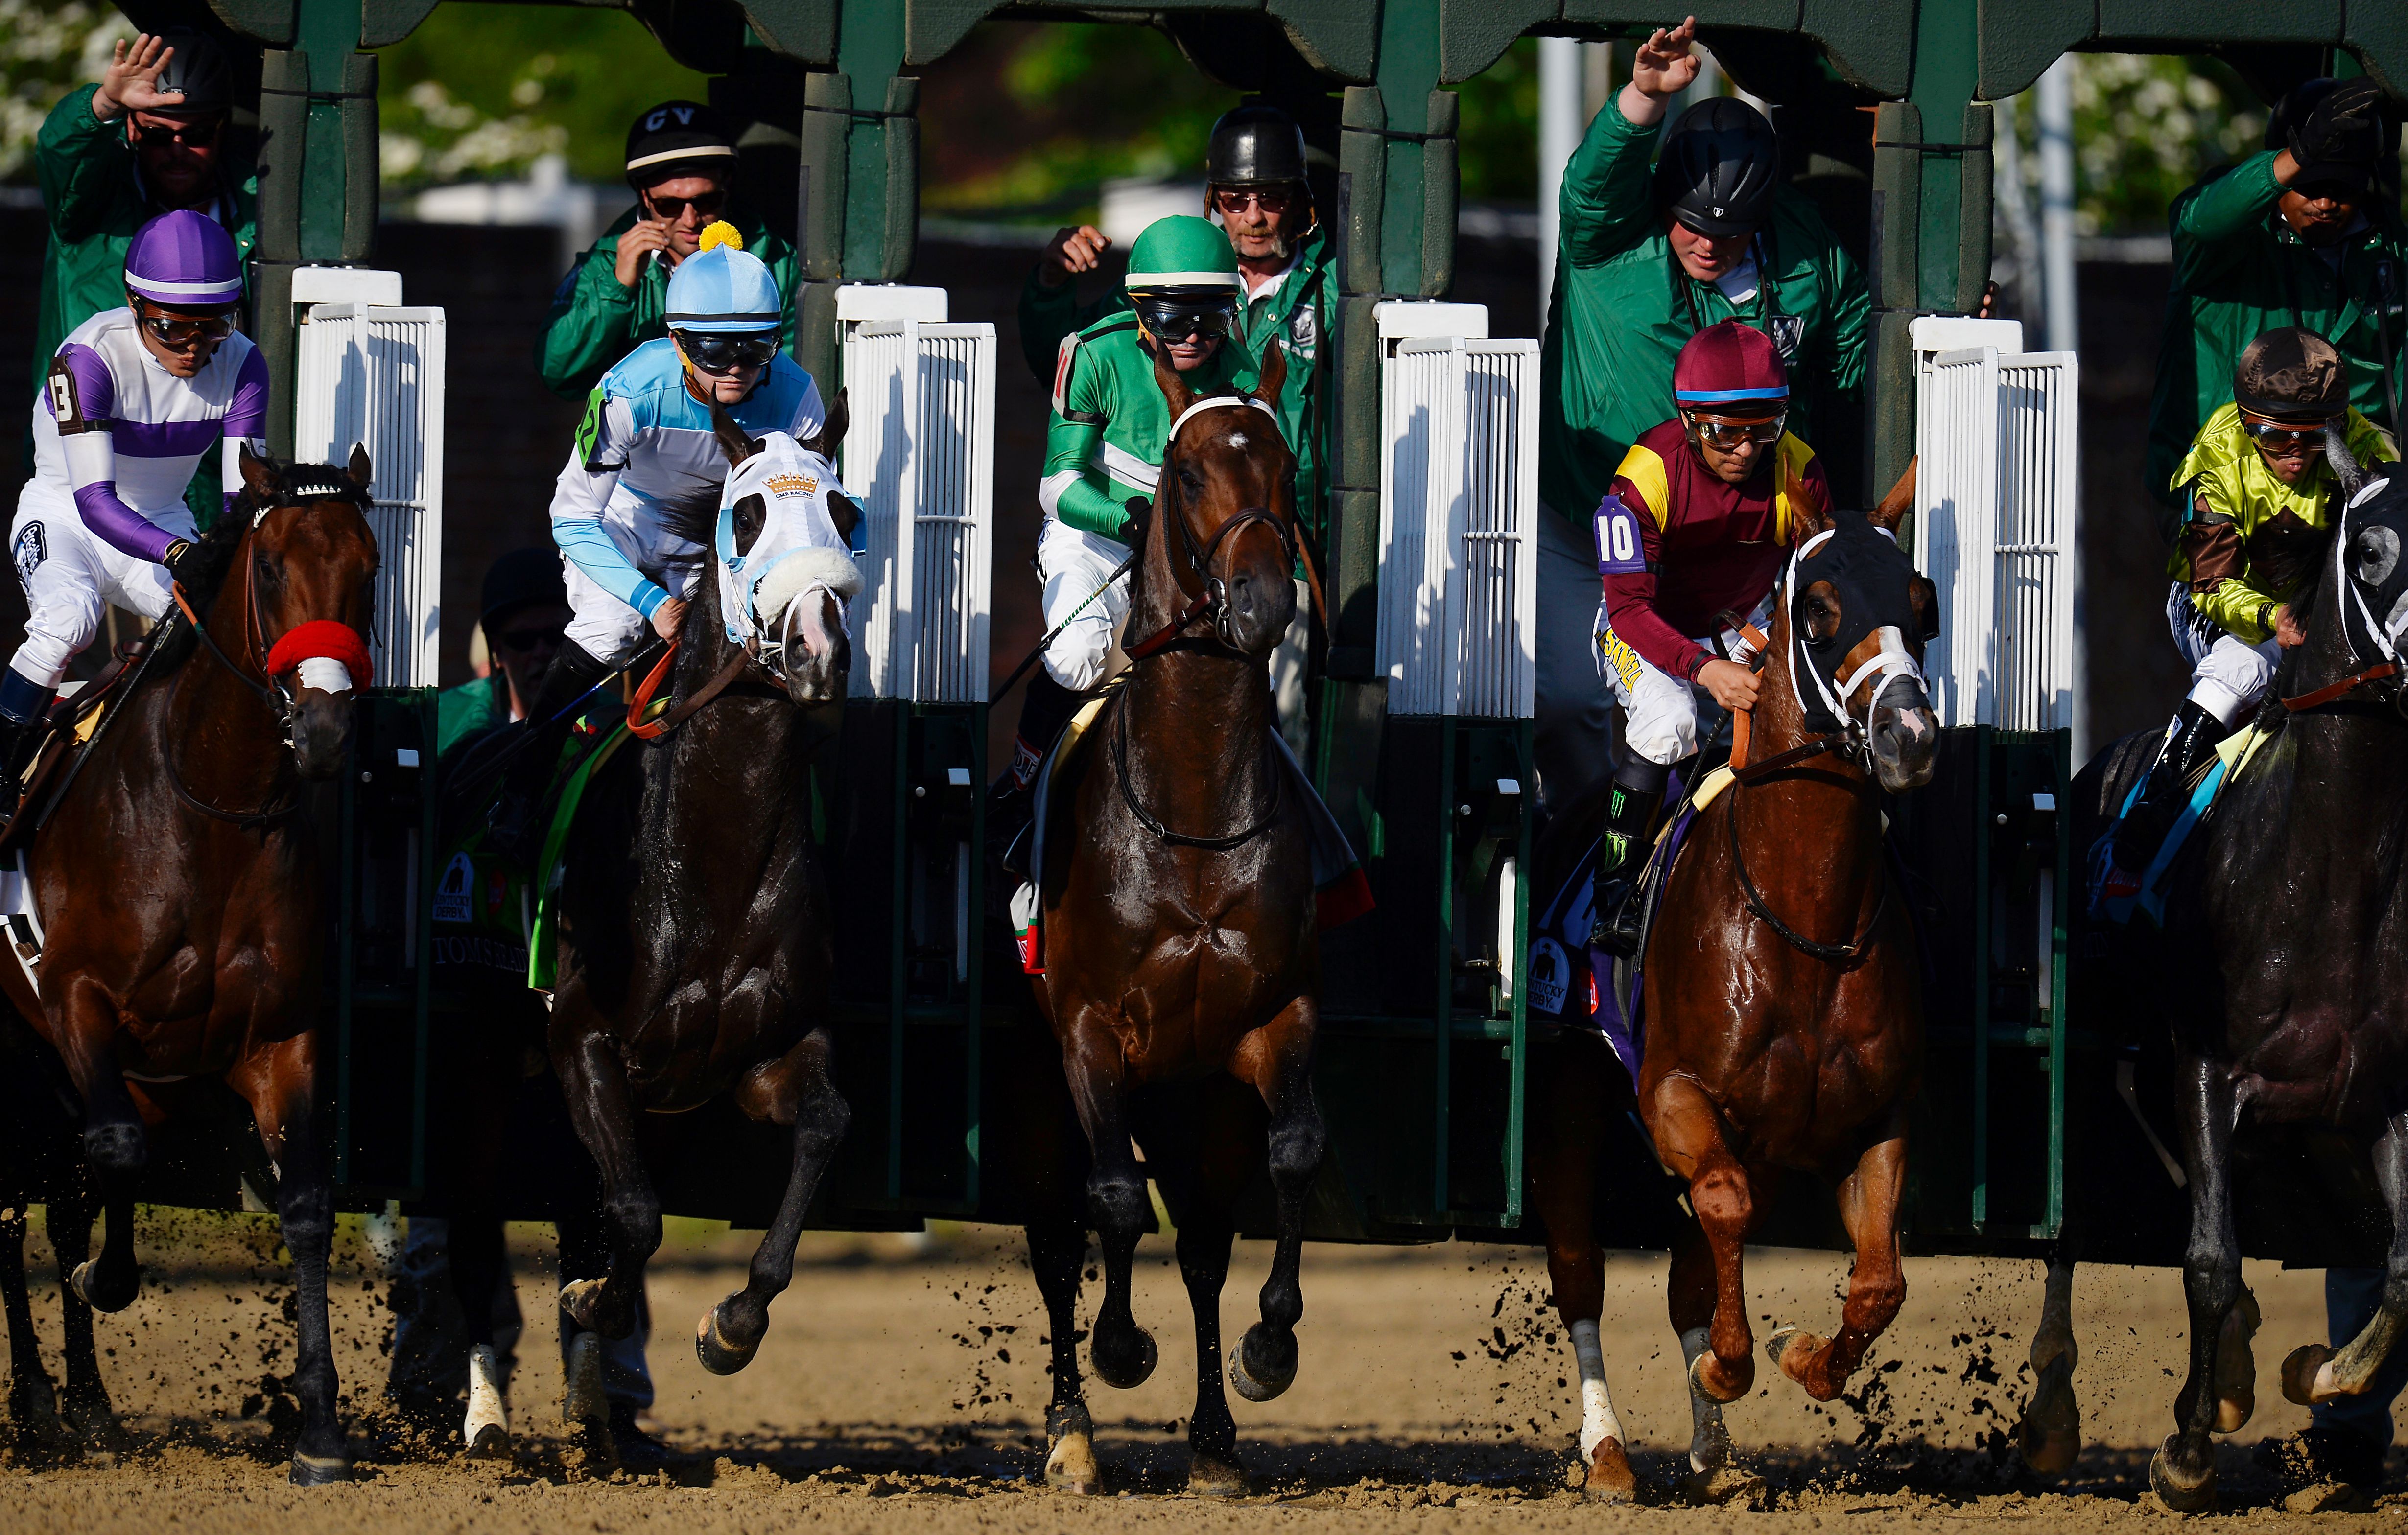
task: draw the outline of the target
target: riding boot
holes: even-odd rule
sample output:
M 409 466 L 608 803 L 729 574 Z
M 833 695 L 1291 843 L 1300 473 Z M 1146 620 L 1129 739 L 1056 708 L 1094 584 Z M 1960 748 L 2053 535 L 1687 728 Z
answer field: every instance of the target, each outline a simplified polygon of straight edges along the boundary
M 998 865 L 1013 876 L 1025 877 L 1027 856 L 1024 848 L 1015 860 L 1012 848 L 1033 819 L 1037 775 L 1046 753 L 1086 696 L 1065 688 L 1040 668 L 1026 685 L 1010 765 L 989 789 L 986 816 L 987 847 Z
M 2115 829 L 2113 850 L 2116 865 L 2135 874 L 2147 871 L 2189 798 L 2189 781 L 2229 731 L 2210 710 L 2186 698 L 2168 728 L 2161 750 L 2144 780 L 2139 797 L 2125 813 Z
M 55 690 L 37 684 L 12 668 L 0 680 L 0 821 L 13 817 L 22 795 L 23 776 L 45 734 L 46 717 Z
M 557 651 L 530 706 L 488 824 L 489 845 L 530 871 L 541 851 L 541 828 L 536 816 L 558 765 L 561 746 L 574 723 L 573 709 L 579 699 L 617 669 L 591 656 L 575 640 L 566 640 Z
M 1617 768 L 1593 874 L 1593 920 L 1589 945 L 1623 959 L 1635 955 L 1641 941 L 1641 904 L 1633 899 L 1649 845 L 1647 833 L 1663 797 L 1668 768 L 1636 759 Z

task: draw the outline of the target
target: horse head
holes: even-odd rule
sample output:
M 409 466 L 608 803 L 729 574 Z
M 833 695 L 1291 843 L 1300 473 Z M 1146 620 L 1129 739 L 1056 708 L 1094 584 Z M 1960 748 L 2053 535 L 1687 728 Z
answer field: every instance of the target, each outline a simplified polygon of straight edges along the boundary
M 282 719 L 298 775 L 313 782 L 330 779 L 340 770 L 351 739 L 353 694 L 374 681 L 366 635 L 372 618 L 380 552 L 365 513 L 370 498 L 370 461 L 363 446 L 355 446 L 346 466 L 286 462 L 254 455 L 246 445 L 240 449 L 239 469 L 245 489 L 227 514 L 231 539 L 217 543 L 233 564 L 220 591 L 239 590 L 244 659 L 257 661 L 265 677 L 266 700 Z
M 1154 376 L 1172 417 L 1150 521 L 1168 526 L 1138 530 L 1144 542 L 1162 546 L 1148 554 L 1149 570 L 1158 561 L 1170 590 L 1204 602 L 1197 616 L 1211 618 L 1223 643 L 1252 659 L 1268 657 L 1294 620 L 1297 528 L 1294 491 L 1295 458 L 1284 440 L 1275 406 L 1287 375 L 1284 349 L 1272 343 L 1255 390 L 1198 399 L 1160 348 L 1154 356 Z M 1271 536 L 1249 536 L 1258 526 Z
M 1939 604 L 1934 584 L 1918 573 L 1896 538 L 1897 526 L 1914 498 L 1912 474 L 1869 514 L 1848 511 L 1806 519 L 1784 582 L 1791 683 L 1810 724 L 1857 736 L 1863 743 L 1882 788 L 1896 794 L 1923 787 L 1932 777 L 1939 732 L 1920 668 L 1924 647 L 1938 634 Z
M 714 545 L 724 621 L 728 640 L 743 644 L 781 680 L 793 703 L 805 706 L 840 701 L 845 694 L 851 661 L 846 604 L 861 590 L 862 578 L 848 542 L 861 516 L 858 506 L 844 493 L 832 461 L 849 424 L 847 398 L 840 389 L 819 433 L 800 442 L 781 433 L 752 438 L 721 407 L 713 406 L 714 430 L 729 463 Z
M 2388 663 L 2401 671 L 2362 683 L 2370 693 L 2408 705 L 2408 559 L 2401 558 L 2408 540 L 2408 476 L 2386 464 L 2380 475 L 2355 462 L 2336 432 L 2328 432 L 2328 448 L 2345 499 L 2331 542 L 2329 574 L 2314 583 L 2298 610 L 2309 642 L 2294 652 L 2304 665 L 2335 677 Z M 2338 622 L 2328 624 L 2315 622 L 2315 612 L 2329 605 Z M 2294 697 L 2310 689 L 2286 681 L 2283 691 Z

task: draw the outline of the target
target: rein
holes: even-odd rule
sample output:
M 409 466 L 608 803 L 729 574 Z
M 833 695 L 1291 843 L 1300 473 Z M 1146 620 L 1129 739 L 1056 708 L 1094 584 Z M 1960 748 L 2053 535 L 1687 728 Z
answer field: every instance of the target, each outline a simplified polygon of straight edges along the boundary
M 2331 704 L 2366 684 L 2399 675 L 2401 668 L 2391 661 L 2375 663 L 2338 681 L 2299 696 L 2281 699 L 2281 703 L 2287 712 L 2298 713 L 2315 710 Z
M 1843 749 L 1848 740 L 1843 733 L 1823 732 L 1809 737 L 1804 743 L 1751 766 L 1749 757 L 1752 724 L 1752 709 L 1733 709 L 1733 742 L 1729 764 L 1735 778 L 1742 784 L 1752 784 L 1777 772 L 1827 752 Z M 1759 664 L 1770 656 L 1770 640 L 1745 618 L 1726 610 L 1719 616 L 1754 648 Z
M 1808 956 L 1831 962 L 1849 963 L 1860 958 L 1877 931 L 1889 898 L 1889 883 L 1885 871 L 1877 874 L 1881 889 L 1872 914 L 1862 931 L 1846 945 L 1823 944 L 1803 936 L 1780 919 L 1767 905 L 1750 875 L 1738 832 L 1737 818 L 1741 797 L 1734 792 L 1726 820 L 1736 875 L 1747 908 L 1788 944 Z
M 1147 830 L 1165 845 L 1193 847 L 1211 851 L 1231 851 L 1267 831 L 1275 824 L 1283 807 L 1281 775 L 1273 763 L 1269 808 L 1259 820 L 1240 831 L 1219 837 L 1197 837 L 1172 831 L 1138 802 L 1127 770 L 1125 690 L 1112 704 L 1114 722 L 1111 746 L 1114 769 L 1120 793 L 1128 809 Z
M 165 743 L 161 757 L 169 787 L 186 806 L 246 831 L 262 829 L 294 813 L 301 805 L 301 789 L 296 779 L 281 804 L 264 803 L 249 811 L 229 810 L 202 800 L 189 788 L 177 765 L 173 740 Z M 174 602 L 191 625 L 207 652 L 267 706 L 281 728 L 286 746 L 291 745 L 293 709 L 278 689 L 254 677 L 218 645 L 195 611 L 179 582 L 170 584 Z M 257 551 L 250 547 L 250 534 L 243 535 L 249 558 L 245 571 L 245 647 L 254 655 L 261 650 L 257 604 Z M 185 674 L 179 668 L 170 687 L 168 705 L 171 712 Z
M 639 740 L 652 741 L 670 733 L 735 684 L 756 659 L 749 650 L 738 648 L 700 688 L 655 718 L 646 718 L 665 682 L 669 678 L 681 647 L 681 640 L 672 640 L 632 696 L 626 717 L 627 730 Z

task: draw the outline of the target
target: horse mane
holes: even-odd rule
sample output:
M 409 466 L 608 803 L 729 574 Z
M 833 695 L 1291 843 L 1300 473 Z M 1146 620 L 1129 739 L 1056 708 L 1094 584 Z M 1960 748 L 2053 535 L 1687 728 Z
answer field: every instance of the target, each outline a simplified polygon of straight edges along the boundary
M 197 538 L 182 562 L 177 581 L 201 623 L 208 620 L 250 530 L 263 509 L 314 499 L 343 499 L 365 507 L 366 494 L 351 481 L 342 466 L 276 460 L 263 460 L 275 477 L 265 497 L 247 485 L 209 528 Z M 197 647 L 197 632 L 189 625 L 178 627 L 161 658 L 165 671 L 173 671 Z

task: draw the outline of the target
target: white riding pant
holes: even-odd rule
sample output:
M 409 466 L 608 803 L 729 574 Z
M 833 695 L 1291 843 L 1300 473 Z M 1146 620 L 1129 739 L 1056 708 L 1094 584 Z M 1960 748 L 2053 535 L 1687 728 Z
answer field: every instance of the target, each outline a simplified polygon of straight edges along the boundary
M 10 667 L 34 683 L 54 689 L 72 661 L 93 638 L 110 604 L 156 622 L 172 607 L 172 579 L 165 566 L 114 548 L 87 529 L 75 506 L 35 494 L 30 481 L 11 522 L 10 554 L 30 607 L 24 641 L 12 659 Z M 197 537 L 191 510 L 179 502 L 171 507 L 139 509 L 145 517 L 177 537 Z
M 1710 729 L 1725 713 L 1703 686 L 1672 677 L 1653 665 L 1613 633 L 1602 602 L 1598 610 L 1597 647 L 1600 672 L 1624 714 L 1623 734 L 1624 747 L 1649 761 L 1667 768 L 1696 753 L 1701 734 L 1701 717 Z M 1737 656 L 1747 654 L 1745 643 L 1736 631 L 1725 630 L 1719 636 L 1723 654 Z M 1770 594 L 1749 618 L 1760 632 L 1770 617 Z M 1714 637 L 1698 637 L 1697 642 L 1713 649 Z
M 571 561 L 563 558 L 566 585 L 573 617 L 566 631 L 566 639 L 578 645 L 595 660 L 614 668 L 628 665 L 655 636 L 650 619 L 591 579 Z M 675 597 L 690 599 L 700 566 L 694 563 L 638 562 L 638 568 Z
M 2280 658 L 2280 647 L 2272 639 L 2251 644 L 2229 633 L 2200 614 L 2189 600 L 2189 587 L 2180 582 L 2172 584 L 2166 611 L 2176 647 L 2192 665 L 2193 685 L 2186 696 L 2229 727 L 2264 697 Z
M 1037 552 L 1045 632 L 1068 622 L 1046 651 L 1042 662 L 1048 675 L 1064 688 L 1082 693 L 1095 687 L 1104 675 L 1116 632 L 1129 610 L 1128 578 L 1125 575 L 1096 594 L 1131 550 L 1118 542 L 1082 531 L 1049 516 L 1042 525 Z

